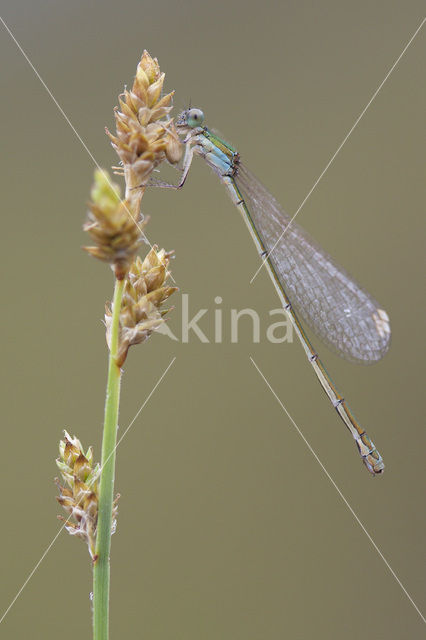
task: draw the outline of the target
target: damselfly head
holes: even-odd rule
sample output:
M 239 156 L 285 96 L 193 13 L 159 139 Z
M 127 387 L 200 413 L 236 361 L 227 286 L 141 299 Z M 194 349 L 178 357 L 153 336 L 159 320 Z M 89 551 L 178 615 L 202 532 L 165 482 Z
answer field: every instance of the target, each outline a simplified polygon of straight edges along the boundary
M 191 108 L 185 110 L 181 112 L 177 119 L 176 124 L 177 129 L 193 129 L 202 126 L 204 121 L 204 114 L 202 110 L 195 108 Z

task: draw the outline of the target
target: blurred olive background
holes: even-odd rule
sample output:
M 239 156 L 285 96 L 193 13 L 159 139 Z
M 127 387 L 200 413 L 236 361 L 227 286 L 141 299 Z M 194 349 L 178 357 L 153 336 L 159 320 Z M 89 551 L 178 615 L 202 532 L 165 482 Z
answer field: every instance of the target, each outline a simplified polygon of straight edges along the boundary
M 421 638 L 425 630 L 420 617 L 250 361 L 251 355 L 416 603 L 422 608 L 425 594 L 424 555 L 424 461 L 423 338 L 424 306 L 419 265 L 422 253 L 421 151 L 424 99 L 422 65 L 426 34 L 420 32 L 299 214 L 298 219 L 380 301 L 391 317 L 394 343 L 385 359 L 371 368 L 349 364 L 317 345 L 336 381 L 383 454 L 387 472 L 373 480 L 362 465 L 351 438 L 327 402 L 298 344 L 271 345 L 265 338 L 269 310 L 279 305 L 265 270 L 249 285 L 260 262 L 244 225 L 215 176 L 197 159 L 183 192 L 151 190 L 143 201 L 149 239 L 177 252 L 172 271 L 182 293 L 189 294 L 190 316 L 203 307 L 210 310 L 199 324 L 211 341 L 204 345 L 192 334 L 188 344 L 159 335 L 131 351 L 124 373 L 120 426 L 123 433 L 174 357 L 175 361 L 118 448 L 116 486 L 121 495 L 118 529 L 112 544 L 111 638 L 206 640 Z M 176 113 L 190 102 L 204 109 L 208 124 L 222 132 L 291 214 L 296 210 L 422 20 L 422 2 L 191 2 L 7 1 L 2 16 L 99 164 L 106 167 L 118 163 L 103 130 L 113 126 L 112 110 L 124 85 L 130 84 L 143 48 L 159 58 L 169 89 L 176 88 Z M 54 486 L 56 447 L 64 427 L 100 452 L 107 356 L 102 323 L 104 303 L 112 294 L 110 269 L 84 255 L 81 228 L 95 165 L 6 30 L 2 27 L 2 208 L 3 212 L 2 443 L 1 611 L 6 609 L 59 530 Z M 86 546 L 62 532 L 2 623 L 1 638 L 90 638 L 91 570 Z M 241 319 L 239 344 L 230 344 L 230 309 L 254 308 L 262 318 L 262 342 L 253 345 L 250 321 Z M 224 343 L 214 344 L 214 308 L 223 309 Z M 180 337 L 182 304 L 178 293 L 169 327 Z

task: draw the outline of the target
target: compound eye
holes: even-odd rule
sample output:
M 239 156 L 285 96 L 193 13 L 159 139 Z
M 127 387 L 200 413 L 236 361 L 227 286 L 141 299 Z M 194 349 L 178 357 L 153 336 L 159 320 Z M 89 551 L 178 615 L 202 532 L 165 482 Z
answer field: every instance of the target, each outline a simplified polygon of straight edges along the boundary
M 194 128 L 202 125 L 204 121 L 204 113 L 199 109 L 193 108 L 188 111 L 187 116 L 187 125 L 192 128 Z

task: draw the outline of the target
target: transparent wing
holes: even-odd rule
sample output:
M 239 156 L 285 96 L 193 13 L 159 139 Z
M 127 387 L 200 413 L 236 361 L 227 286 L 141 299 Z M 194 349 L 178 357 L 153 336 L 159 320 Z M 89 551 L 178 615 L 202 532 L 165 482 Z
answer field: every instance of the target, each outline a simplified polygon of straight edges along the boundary
M 272 251 L 270 257 L 284 290 L 298 313 L 326 345 L 348 360 L 369 364 L 381 359 L 388 350 L 390 342 L 390 326 L 387 314 L 374 299 L 308 235 L 300 226 L 293 222 L 280 238 L 291 218 L 283 212 L 279 204 L 255 177 L 241 164 L 235 181 L 243 196 L 251 216 L 267 250 Z

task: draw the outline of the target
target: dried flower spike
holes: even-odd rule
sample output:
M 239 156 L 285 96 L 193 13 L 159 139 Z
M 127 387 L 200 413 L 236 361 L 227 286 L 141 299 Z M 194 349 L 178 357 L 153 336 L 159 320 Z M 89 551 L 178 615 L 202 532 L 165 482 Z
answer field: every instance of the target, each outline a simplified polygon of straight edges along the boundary
M 57 516 L 66 523 L 65 527 L 68 532 L 86 541 L 91 557 L 95 560 L 95 548 L 98 513 L 98 486 L 99 464 L 93 465 L 93 451 L 91 446 L 85 454 L 80 441 L 75 437 L 73 438 L 64 430 L 65 438 L 60 441 L 59 448 L 60 456 L 56 462 L 66 486 L 62 486 L 57 479 L 55 481 L 61 494 L 56 498 L 69 515 L 69 519 Z M 116 526 L 117 508 L 117 498 L 113 508 L 113 520 L 112 531 L 114 532 Z
M 138 256 L 133 263 L 128 273 L 120 312 L 119 331 L 119 347 L 117 359 L 117 365 L 121 367 L 126 358 L 129 347 L 143 342 L 165 321 L 164 316 L 169 310 L 161 310 L 162 303 L 178 288 L 165 285 L 165 282 L 170 274 L 168 267 L 171 254 L 154 246 L 143 261 Z M 107 304 L 105 316 L 106 334 L 108 345 L 110 342 L 112 311 L 111 306 Z
M 145 50 L 138 65 L 133 85 L 130 91 L 126 89 L 119 98 L 119 106 L 115 108 L 116 136 L 107 131 L 113 146 L 121 160 L 126 183 L 126 196 L 140 199 L 144 187 L 147 183 L 150 175 L 156 166 L 165 159 L 174 164 L 179 161 L 183 149 L 172 120 L 167 117 L 172 108 L 173 92 L 161 97 L 165 74 L 161 73 L 157 59 L 151 57 Z M 131 193 L 138 188 L 139 193 Z
M 121 200 L 119 186 L 111 182 L 108 173 L 100 170 L 96 170 L 94 180 L 86 223 L 83 228 L 88 232 L 96 246 L 83 247 L 89 254 L 101 260 L 108 262 L 113 266 L 115 274 L 118 279 L 124 278 L 139 248 L 144 241 L 143 231 L 146 221 L 142 221 L 139 212 L 135 210 L 133 200 Z

